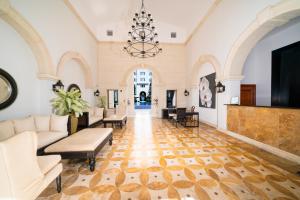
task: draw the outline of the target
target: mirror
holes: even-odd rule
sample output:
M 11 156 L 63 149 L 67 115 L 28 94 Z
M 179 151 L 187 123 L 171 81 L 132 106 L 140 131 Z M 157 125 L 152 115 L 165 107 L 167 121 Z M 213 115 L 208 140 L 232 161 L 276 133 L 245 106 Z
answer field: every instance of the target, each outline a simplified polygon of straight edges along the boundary
M 116 106 L 118 105 L 118 90 L 113 89 L 109 89 L 108 91 L 107 89 L 108 97 L 108 109 L 112 109 L 117 107 Z
M 0 110 L 5 108 L 11 105 L 15 100 L 17 96 L 17 85 L 15 81 L 12 76 L 5 71 L 1 69 L 0 70 Z
M 175 108 L 177 105 L 177 91 L 175 90 L 167 90 L 166 95 L 166 99 L 167 103 L 166 101 L 167 108 Z

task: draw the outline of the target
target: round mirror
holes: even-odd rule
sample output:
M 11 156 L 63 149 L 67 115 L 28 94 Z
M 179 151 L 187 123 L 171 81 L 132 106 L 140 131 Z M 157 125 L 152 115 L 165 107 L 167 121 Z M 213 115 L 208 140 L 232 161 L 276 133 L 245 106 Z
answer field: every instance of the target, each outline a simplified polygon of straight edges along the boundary
M 0 110 L 5 108 L 11 105 L 15 100 L 17 96 L 17 85 L 15 81 L 12 76 L 5 71 L 1 69 L 0 70 Z

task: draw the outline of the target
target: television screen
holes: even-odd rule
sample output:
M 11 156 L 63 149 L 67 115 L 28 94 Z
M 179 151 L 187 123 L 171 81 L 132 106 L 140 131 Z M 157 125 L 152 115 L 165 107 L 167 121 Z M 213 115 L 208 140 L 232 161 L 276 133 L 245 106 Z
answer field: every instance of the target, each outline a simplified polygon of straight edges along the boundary
M 276 50 L 272 51 L 272 78 L 271 85 L 272 83 L 271 90 L 271 106 L 290 107 L 295 107 L 300 108 L 300 41 Z

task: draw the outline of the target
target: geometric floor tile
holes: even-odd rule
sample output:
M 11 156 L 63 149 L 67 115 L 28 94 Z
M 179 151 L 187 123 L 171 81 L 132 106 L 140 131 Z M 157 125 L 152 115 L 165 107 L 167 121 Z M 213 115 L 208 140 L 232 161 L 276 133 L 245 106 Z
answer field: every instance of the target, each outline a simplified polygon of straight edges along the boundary
M 86 161 L 78 160 L 63 160 L 62 190 L 60 194 L 56 193 L 54 182 L 49 185 L 40 196 L 39 200 L 57 199 L 68 200 L 109 199 L 123 199 L 127 200 L 144 199 L 185 199 L 189 200 L 200 199 L 289 199 L 300 199 L 300 178 L 260 157 L 262 151 L 221 133 L 211 127 L 201 124 L 199 128 L 185 128 L 180 126 L 176 127 L 166 120 L 158 119 L 152 119 L 147 115 L 140 115 L 133 119 L 129 119 L 127 125 L 121 129 L 114 129 L 113 136 L 114 140 L 112 146 L 106 145 L 98 154 L 96 160 L 96 167 L 94 172 L 90 172 Z M 259 156 L 255 151 L 260 152 Z

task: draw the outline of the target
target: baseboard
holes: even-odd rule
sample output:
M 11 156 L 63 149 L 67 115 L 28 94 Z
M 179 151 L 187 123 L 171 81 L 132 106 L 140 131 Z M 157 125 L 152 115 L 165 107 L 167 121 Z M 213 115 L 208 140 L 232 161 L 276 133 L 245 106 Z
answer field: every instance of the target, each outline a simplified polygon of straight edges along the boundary
M 212 127 L 217 128 L 217 125 L 207 121 L 199 119 L 199 122 L 202 123 L 206 124 Z
M 300 156 L 287 152 L 278 148 L 272 146 L 255 140 L 239 134 L 228 130 L 218 128 L 217 130 L 242 141 L 255 146 L 268 152 L 296 163 L 299 164 L 300 164 Z

